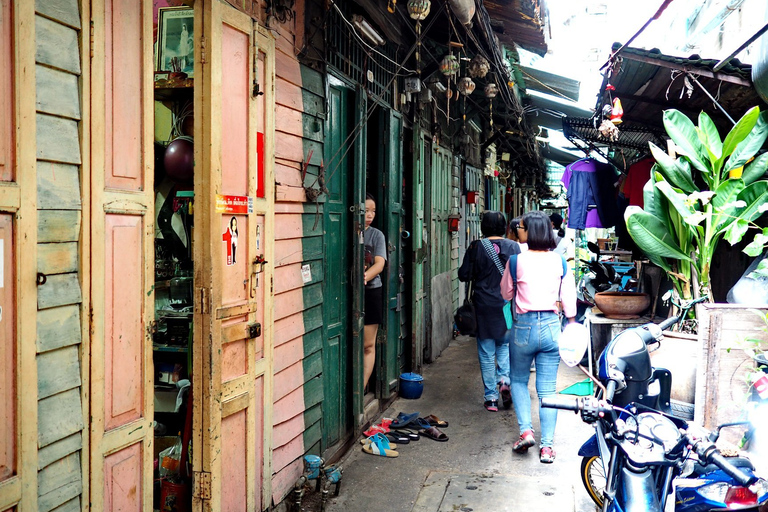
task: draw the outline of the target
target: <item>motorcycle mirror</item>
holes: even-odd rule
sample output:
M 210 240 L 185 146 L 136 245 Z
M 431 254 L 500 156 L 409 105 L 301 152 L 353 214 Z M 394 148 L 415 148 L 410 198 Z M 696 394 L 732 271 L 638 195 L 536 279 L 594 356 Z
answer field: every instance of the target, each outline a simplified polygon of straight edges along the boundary
M 587 246 L 590 251 L 598 255 L 599 257 L 600 253 L 600 249 L 598 245 L 596 243 L 592 242 L 588 242 Z
M 566 325 L 561 334 L 559 341 L 559 351 L 561 358 L 566 365 L 570 367 L 574 367 L 582 360 L 587 349 L 590 338 L 587 328 L 582 324 L 574 322 Z

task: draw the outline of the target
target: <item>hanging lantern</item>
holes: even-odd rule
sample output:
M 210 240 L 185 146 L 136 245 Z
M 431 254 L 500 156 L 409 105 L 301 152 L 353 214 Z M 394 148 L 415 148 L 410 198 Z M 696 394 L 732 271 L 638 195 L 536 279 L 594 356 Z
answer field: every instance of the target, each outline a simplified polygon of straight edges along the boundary
M 407 4 L 407 8 L 409 13 L 410 18 L 419 21 L 426 19 L 426 18 L 430 12 L 431 4 L 430 0 L 409 0 Z
M 449 76 L 455 75 L 459 69 L 459 63 L 455 56 L 448 54 L 444 58 L 441 62 L 440 66 L 440 70 L 444 75 Z
M 468 77 L 463 77 L 457 82 L 457 87 L 460 93 L 466 96 L 471 94 L 475 90 L 476 84 Z
M 623 109 L 619 98 L 615 98 L 613 102 L 613 106 L 610 117 L 610 121 L 615 125 L 622 123 Z
M 484 93 L 486 97 L 491 99 L 497 96 L 498 92 L 498 90 L 497 85 L 493 82 L 489 82 L 484 89 Z
M 484 78 L 490 69 L 490 65 L 487 59 L 486 59 L 481 55 L 479 54 L 472 58 L 468 66 L 468 72 L 471 78 Z

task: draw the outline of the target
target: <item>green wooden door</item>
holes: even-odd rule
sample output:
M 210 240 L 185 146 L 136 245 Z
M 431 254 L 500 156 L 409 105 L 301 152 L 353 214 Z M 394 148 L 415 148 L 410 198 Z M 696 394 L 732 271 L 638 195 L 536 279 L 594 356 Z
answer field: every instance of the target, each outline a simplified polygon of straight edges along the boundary
M 351 173 L 352 202 L 354 206 L 351 216 L 352 224 L 352 232 L 347 242 L 353 247 L 351 264 L 352 274 L 352 333 L 353 389 L 353 413 L 356 427 L 364 422 L 364 379 L 363 362 L 364 324 L 363 312 L 364 306 L 364 241 L 366 184 L 365 180 L 366 158 L 367 92 L 358 84 L 355 95 L 354 126 L 354 135 L 348 143 L 352 145 L 353 160 L 354 164 Z
M 412 243 L 411 310 L 411 370 L 415 372 L 420 371 L 423 361 L 423 357 L 426 323 L 426 300 L 425 274 L 427 263 L 427 232 L 425 222 L 425 167 L 429 155 L 427 134 L 417 128 L 413 130 L 413 152 L 412 181 L 411 186 L 413 205 L 411 232 Z
M 324 151 L 324 160 L 327 164 L 326 184 L 328 192 L 324 206 L 324 260 L 325 270 L 323 312 L 326 333 L 323 348 L 323 449 L 330 447 L 341 440 L 351 429 L 351 377 L 349 364 L 351 359 L 350 341 L 351 325 L 351 246 L 349 242 L 351 231 L 350 209 L 352 198 L 350 185 L 352 156 L 344 144 L 353 126 L 352 107 L 353 93 L 341 84 L 329 86 L 328 101 L 328 119 Z
M 438 145 L 432 153 L 431 178 L 431 221 L 432 225 L 431 234 L 432 238 L 431 263 L 432 276 L 450 271 L 451 242 L 450 233 L 448 229 L 448 218 L 451 212 L 452 176 L 452 157 L 450 151 Z
M 386 343 L 382 347 L 376 359 L 382 363 L 380 374 L 380 388 L 384 399 L 395 391 L 403 362 L 402 357 L 403 350 L 402 337 L 404 317 L 402 310 L 402 300 L 404 289 L 404 266 L 401 238 L 404 212 L 402 202 L 402 116 L 393 110 L 380 117 L 380 133 L 384 134 L 385 149 L 382 154 L 381 170 L 384 177 L 384 210 L 386 216 L 384 226 L 388 255 L 385 289 L 387 309 L 385 320 Z

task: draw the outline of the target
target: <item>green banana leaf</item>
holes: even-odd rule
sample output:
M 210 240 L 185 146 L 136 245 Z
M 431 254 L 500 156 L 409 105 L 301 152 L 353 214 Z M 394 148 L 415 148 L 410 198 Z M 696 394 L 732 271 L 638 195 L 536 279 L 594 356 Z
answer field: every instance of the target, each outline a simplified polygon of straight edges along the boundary
M 656 188 L 661 191 L 664 196 L 675 209 L 684 222 L 692 226 L 699 224 L 691 220 L 697 212 L 695 209 L 686 202 L 687 197 L 685 195 L 674 190 L 670 184 L 665 181 L 660 181 L 655 184 Z
M 722 164 L 734 151 L 738 145 L 747 137 L 757 121 L 759 114 L 759 108 L 756 106 L 745 113 L 742 117 L 726 136 L 723 147 L 723 151 L 716 167 L 716 169 L 722 168 Z
M 703 110 L 699 115 L 699 133 L 700 139 L 704 145 L 708 153 L 711 165 L 715 169 L 717 161 L 718 161 L 722 154 L 723 144 L 718 131 L 714 123 L 708 115 Z
M 698 190 L 693 181 L 689 164 L 681 159 L 674 160 L 665 152 L 651 142 L 648 143 L 652 154 L 657 163 L 656 170 L 669 182 L 676 187 L 681 189 L 688 193 Z
M 764 204 L 768 199 L 768 181 L 758 181 L 748 186 L 740 192 L 736 199 L 746 201 L 746 206 L 739 211 L 739 217 L 749 222 L 753 221 L 761 215 L 760 206 Z
M 705 174 L 711 173 L 711 168 L 703 162 L 708 159 L 707 152 L 700 140 L 696 128 L 691 120 L 687 116 L 676 110 L 665 110 L 663 116 L 663 122 L 667 132 L 670 137 L 696 168 Z
M 655 217 L 645 212 L 641 208 L 634 206 L 630 206 L 626 209 L 625 216 L 627 228 L 633 239 L 642 250 L 647 254 L 653 254 L 660 257 L 664 257 L 682 260 L 691 261 L 690 257 L 683 252 L 674 238 L 667 229 L 667 226 L 661 221 Z
M 741 179 L 748 185 L 762 178 L 764 175 L 768 166 L 768 151 L 755 158 L 752 162 L 745 166 Z
M 744 182 L 740 179 L 730 179 L 723 182 L 716 191 L 715 195 L 712 199 L 713 215 L 711 226 L 713 226 L 713 232 L 717 233 L 728 228 L 738 215 L 739 207 L 733 206 L 723 209 L 727 205 L 733 203 L 738 200 L 738 195 L 745 187 Z
M 762 112 L 759 116 L 753 128 L 743 140 L 738 145 L 729 159 L 724 172 L 744 166 L 760 149 L 768 136 L 768 112 Z

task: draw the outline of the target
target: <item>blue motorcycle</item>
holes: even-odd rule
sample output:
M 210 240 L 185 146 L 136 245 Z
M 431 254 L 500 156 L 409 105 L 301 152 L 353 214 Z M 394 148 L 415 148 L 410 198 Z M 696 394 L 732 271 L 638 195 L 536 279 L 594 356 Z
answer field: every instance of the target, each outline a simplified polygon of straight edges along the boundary
M 606 347 L 598 360 L 598 391 L 594 400 L 603 399 L 612 413 L 608 416 L 597 416 L 593 406 L 581 401 L 582 420 L 595 425 L 595 434 L 580 448 L 582 481 L 593 501 L 604 510 L 663 510 L 674 478 L 682 475 L 690 478 L 676 480 L 676 510 L 692 512 L 718 509 L 727 510 L 738 502 L 745 507 L 763 505 L 768 498 L 768 487 L 763 487 L 764 481 L 755 478 L 754 469 L 747 459 L 731 459 L 725 471 L 719 465 L 693 464 L 694 454 L 683 450 L 667 453 L 670 440 L 681 441 L 671 433 L 677 430 L 688 430 L 688 423 L 673 414 L 671 403 L 671 373 L 665 369 L 652 367 L 648 346 L 661 341 L 663 330 L 671 326 L 702 298 L 687 305 L 680 317 L 671 318 L 660 324 L 648 324 L 626 330 L 615 337 Z M 570 409 L 574 408 L 572 400 L 547 399 L 541 406 Z M 657 430 L 667 431 L 668 439 L 658 446 Z M 713 447 L 720 429 L 706 437 Z M 750 479 L 754 493 L 739 483 Z M 651 432 L 650 438 L 641 434 L 643 428 Z M 740 480 L 727 471 L 739 471 Z

